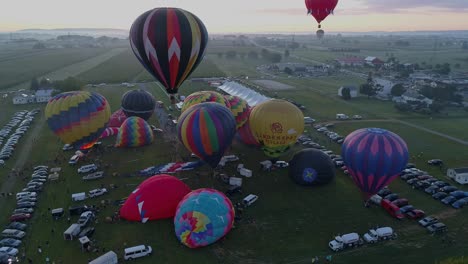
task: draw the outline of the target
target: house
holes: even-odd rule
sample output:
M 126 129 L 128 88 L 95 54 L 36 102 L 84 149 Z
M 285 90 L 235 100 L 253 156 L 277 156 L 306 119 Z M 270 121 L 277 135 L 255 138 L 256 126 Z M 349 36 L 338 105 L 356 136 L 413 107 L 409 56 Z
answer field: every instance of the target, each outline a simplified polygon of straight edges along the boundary
M 366 64 L 373 66 L 382 66 L 384 63 L 385 62 L 376 57 L 369 56 L 364 59 Z
M 354 98 L 358 96 L 358 88 L 355 86 L 349 85 L 347 86 L 343 86 L 339 88 L 338 92 L 338 96 L 343 97 L 342 92 L 344 88 L 348 88 L 350 91 L 351 98 Z
M 468 184 L 468 167 L 464 167 L 466 168 L 451 168 L 447 170 L 447 176 L 459 183 L 462 184 Z
M 381 97 L 387 98 L 391 93 L 391 91 L 393 87 L 395 84 L 393 81 L 385 79 L 379 78 L 375 78 L 373 79 L 374 85 L 379 85 L 381 89 L 380 90 L 377 94 Z
M 412 89 L 408 89 L 401 97 L 402 98 L 407 102 L 423 102 L 428 105 L 432 104 L 433 100 L 427 98 L 416 91 L 417 90 Z
M 345 58 L 342 58 L 334 60 L 341 66 L 364 66 L 365 62 L 366 61 L 362 58 L 354 57 L 349 57 Z
M 40 89 L 42 90 L 37 90 L 35 94 L 36 102 L 41 103 L 46 103 L 52 98 L 52 94 L 54 90 L 52 89 Z
M 20 104 L 26 104 L 35 102 L 35 100 L 34 95 L 30 95 L 22 93 L 23 94 L 17 94 L 17 95 L 13 97 L 13 104 L 17 105 Z

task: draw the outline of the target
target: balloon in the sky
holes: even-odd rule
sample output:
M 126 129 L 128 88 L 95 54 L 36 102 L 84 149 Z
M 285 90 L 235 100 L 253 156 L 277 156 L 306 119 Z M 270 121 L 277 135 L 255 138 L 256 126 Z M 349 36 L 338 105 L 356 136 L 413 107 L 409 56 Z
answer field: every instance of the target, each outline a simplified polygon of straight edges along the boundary
M 112 136 L 117 135 L 119 131 L 119 128 L 115 127 L 107 127 L 103 132 L 100 137 L 101 138 L 106 138 Z
M 182 201 L 178 205 L 174 219 L 175 233 L 180 242 L 190 248 L 196 248 L 206 246 L 215 242 L 227 234 L 231 230 L 234 221 L 235 213 L 232 203 L 224 194 L 216 190 L 204 188 L 192 191 L 184 197 Z
M 311 149 L 304 149 L 295 154 L 292 159 L 289 163 L 289 176 L 297 183 L 301 185 L 307 185 L 305 186 L 314 185 L 325 184 L 331 181 L 335 176 L 335 167 L 330 157 L 325 153 L 319 150 L 310 148 Z
M 236 129 L 238 129 L 242 126 L 248 121 L 250 112 L 250 107 L 247 102 L 243 99 L 237 96 L 228 95 L 223 97 L 228 101 L 230 108 L 230 109 L 234 116 L 236 121 Z
M 146 91 L 141 89 L 132 90 L 125 93 L 122 97 L 121 106 L 123 111 L 127 117 L 133 116 L 137 116 L 146 120 L 150 118 L 154 111 L 156 103 L 154 98 L 152 94 Z
M 319 24 L 319 28 L 321 27 L 320 24 L 329 14 L 332 14 L 338 2 L 338 0 L 305 0 L 305 4 L 307 9 L 307 13 L 312 15 L 316 20 Z
M 64 143 L 73 145 L 77 150 L 85 146 L 92 147 L 99 138 L 106 127 L 111 113 L 109 104 L 103 96 L 97 93 L 84 91 L 73 91 L 59 94 L 49 100 L 45 110 L 45 115 L 49 127 Z
M 123 122 L 124 122 L 127 117 L 123 111 L 124 110 L 120 109 L 116 111 L 111 115 L 108 125 L 108 127 L 114 127 L 119 128 Z
M 273 99 L 259 104 L 250 112 L 249 123 L 254 136 L 260 144 L 265 154 L 271 157 L 278 157 L 290 148 L 296 141 L 298 136 L 302 134 L 304 130 L 304 117 L 301 110 L 291 103 L 284 100 L 277 99 Z
M 155 8 L 144 13 L 137 18 L 131 26 L 129 39 L 133 52 L 148 72 L 152 74 L 166 89 L 169 94 L 176 94 L 180 86 L 184 81 L 197 67 L 203 59 L 204 53 L 208 40 L 208 33 L 202 21 L 195 15 L 185 10 L 177 8 Z
M 154 137 L 152 129 L 146 121 L 136 116 L 133 116 L 126 119 L 120 128 L 116 138 L 116 142 L 115 147 L 138 147 L 151 144 L 153 141 Z
M 345 139 L 342 146 L 342 154 L 344 162 L 355 183 L 366 196 L 370 197 L 396 178 L 406 166 L 408 161 L 408 149 L 404 140 L 395 133 L 379 128 L 363 128 L 355 131 L 348 135 Z
M 129 196 L 120 210 L 120 216 L 124 219 L 131 221 L 140 221 L 144 223 L 148 220 L 154 220 L 174 217 L 177 206 L 184 196 L 188 194 L 191 190 L 187 185 L 177 178 L 169 175 L 162 174 L 160 175 L 156 175 L 142 182 Z
M 186 110 L 179 118 L 177 128 L 179 140 L 183 143 L 186 148 L 212 167 L 216 167 L 224 154 L 225 151 L 231 144 L 236 131 L 235 126 L 236 124 L 233 115 L 229 109 L 217 103 L 209 102 L 195 105 Z
M 182 113 L 186 110 L 192 106 L 200 103 L 209 102 L 215 102 L 220 104 L 230 109 L 230 105 L 228 101 L 224 96 L 219 93 L 212 91 L 200 91 L 191 94 L 185 98 L 181 110 Z

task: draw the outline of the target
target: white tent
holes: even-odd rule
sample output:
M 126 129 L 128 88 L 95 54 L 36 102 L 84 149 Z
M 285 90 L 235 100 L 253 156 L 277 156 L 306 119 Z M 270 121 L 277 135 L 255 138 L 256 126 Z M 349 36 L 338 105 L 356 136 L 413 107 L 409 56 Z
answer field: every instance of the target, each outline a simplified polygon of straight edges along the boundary
M 238 83 L 234 82 L 226 82 L 217 88 L 231 95 L 237 96 L 247 101 L 247 102 L 250 106 L 254 106 L 262 102 L 269 100 L 270 98 L 263 95 L 253 90 Z

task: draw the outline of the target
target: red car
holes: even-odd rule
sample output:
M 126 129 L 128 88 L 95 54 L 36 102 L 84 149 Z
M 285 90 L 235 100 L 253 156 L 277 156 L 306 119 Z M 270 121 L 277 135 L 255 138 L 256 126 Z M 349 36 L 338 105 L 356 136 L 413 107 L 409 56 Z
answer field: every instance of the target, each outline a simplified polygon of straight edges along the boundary
M 404 218 L 404 216 L 400 210 L 400 208 L 392 203 L 388 200 L 387 199 L 383 199 L 381 202 L 381 206 L 392 216 L 400 220 Z
M 25 213 L 20 213 L 18 214 L 14 214 L 10 216 L 10 220 L 11 222 L 18 221 L 23 221 L 27 220 L 31 218 L 31 214 Z
M 415 209 L 406 213 L 407 217 L 411 219 L 417 219 L 421 218 L 425 216 L 425 212 L 421 210 L 417 209 Z
M 394 200 L 392 203 L 397 206 L 400 207 L 404 206 L 409 204 L 407 199 L 403 198 L 399 198 L 401 199 Z

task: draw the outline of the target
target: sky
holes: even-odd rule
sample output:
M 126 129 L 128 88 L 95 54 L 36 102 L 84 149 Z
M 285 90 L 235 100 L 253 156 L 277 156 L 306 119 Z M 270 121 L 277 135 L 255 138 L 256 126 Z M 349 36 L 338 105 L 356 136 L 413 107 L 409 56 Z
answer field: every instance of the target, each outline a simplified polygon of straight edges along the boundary
M 204 23 L 210 33 L 225 33 L 286 32 L 306 32 L 317 29 L 317 24 L 313 17 L 306 15 L 304 0 L 173 0 L 81 0 L 77 1 L 63 0 L 2 0 L 3 4 L 0 10 L 0 32 L 14 31 L 19 29 L 36 28 L 50 29 L 59 28 L 110 28 L 129 29 L 132 23 L 139 15 L 148 10 L 157 7 L 179 7 L 191 12 L 198 16 Z M 468 30 L 468 0 L 340 0 L 333 15 L 331 15 L 321 24 L 325 30 L 331 32 L 403 31 L 432 30 Z

